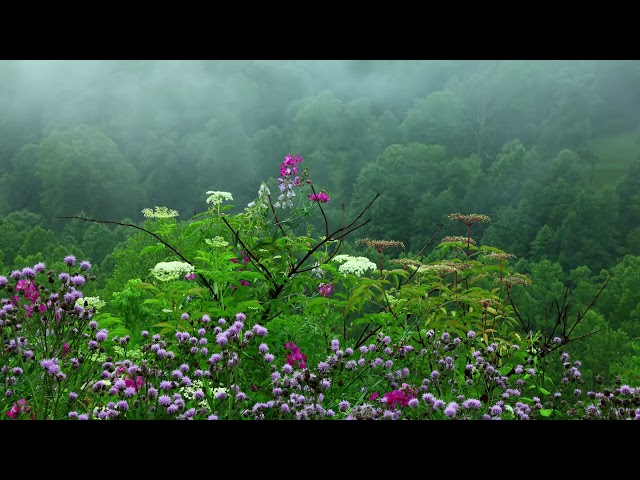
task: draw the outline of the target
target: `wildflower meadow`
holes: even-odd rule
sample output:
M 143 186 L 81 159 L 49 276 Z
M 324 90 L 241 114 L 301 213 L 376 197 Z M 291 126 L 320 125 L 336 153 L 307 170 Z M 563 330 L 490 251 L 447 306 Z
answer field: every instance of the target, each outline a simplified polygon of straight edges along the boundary
M 95 281 L 90 260 L 67 254 L 55 270 L 42 262 L 0 275 L 0 307 L 2 420 L 640 420 L 640 388 L 618 382 L 585 389 L 581 360 L 566 352 L 587 312 L 570 317 L 559 312 L 548 331 L 531 330 L 511 294 L 530 287 L 532 281 L 509 266 L 514 256 L 495 245 L 479 245 L 473 238 L 475 224 L 492 222 L 486 214 L 451 212 L 447 218 L 460 229 L 458 236 L 443 236 L 436 230 L 417 254 L 407 254 L 404 243 L 390 238 L 352 238 L 357 230 L 371 221 L 367 213 L 379 196 L 373 193 L 359 212 L 343 212 L 340 219 L 328 216 L 323 206 L 332 201 L 330 192 L 316 186 L 300 155 L 287 155 L 280 165 L 277 185 L 258 184 L 255 198 L 240 213 L 232 214 L 233 192 L 205 191 L 202 211 L 179 223 L 179 213 L 166 205 L 143 209 L 145 220 L 141 225 L 109 222 L 141 231 L 155 242 L 137 252 L 142 266 L 147 258 L 160 258 L 152 268 L 140 268 L 139 278 L 127 282 L 112 300 L 82 293 Z M 439 251 L 441 260 L 425 263 L 425 252 Z M 67 222 L 95 222 L 100 220 L 74 215 Z

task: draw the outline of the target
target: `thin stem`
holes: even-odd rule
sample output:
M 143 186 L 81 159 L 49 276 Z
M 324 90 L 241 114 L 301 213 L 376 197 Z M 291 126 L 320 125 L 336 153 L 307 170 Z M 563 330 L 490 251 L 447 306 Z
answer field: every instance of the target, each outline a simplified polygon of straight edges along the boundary
M 145 229 L 137 225 L 105 220 L 99 220 L 75 216 L 58 216 L 53 218 L 70 219 L 75 219 L 99 223 L 121 225 L 119 226 L 131 227 L 142 231 L 152 236 L 172 251 L 185 262 L 193 266 L 193 263 L 186 258 L 177 250 L 156 234 Z M 210 292 L 215 300 L 219 300 L 217 295 L 207 280 L 202 274 L 198 274 L 198 275 Z

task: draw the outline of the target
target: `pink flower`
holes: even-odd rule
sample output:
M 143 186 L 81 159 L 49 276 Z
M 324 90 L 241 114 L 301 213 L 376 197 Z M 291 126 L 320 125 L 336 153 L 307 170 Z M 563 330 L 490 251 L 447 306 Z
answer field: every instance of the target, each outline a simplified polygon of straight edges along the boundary
M 234 258 L 231 259 L 231 262 L 236 263 L 238 263 L 238 259 L 234 257 Z
M 195 280 L 195 275 L 193 272 L 188 274 L 183 277 L 187 280 Z
M 417 390 L 413 389 L 407 384 L 403 384 L 401 389 L 385 393 L 384 396 L 387 404 L 391 410 L 395 410 L 396 406 L 400 405 L 403 407 L 407 406 L 410 400 L 417 397 Z
M 302 353 L 299 347 L 293 342 L 288 342 L 284 344 L 284 348 L 291 351 L 286 356 L 286 360 L 289 365 L 302 369 L 306 368 L 306 355 Z
M 18 291 L 24 291 L 24 297 L 28 299 L 32 304 L 36 301 L 38 297 L 38 291 L 36 286 L 29 280 L 22 279 L 18 281 L 18 282 L 15 288 Z M 19 296 L 12 296 L 11 298 L 14 304 L 17 304 Z
M 30 410 L 28 403 L 23 397 L 15 403 L 10 410 L 6 411 L 6 415 L 12 419 L 16 419 L 19 414 L 24 412 L 28 413 Z
M 331 281 L 329 284 L 323 283 L 320 284 L 318 288 L 319 293 L 325 297 L 327 297 L 331 294 L 333 289 L 333 285 Z
M 240 280 L 241 285 L 246 286 L 250 286 L 251 284 L 252 283 L 246 280 Z
M 325 192 L 321 192 L 317 194 L 310 194 L 309 199 L 312 201 L 318 202 L 327 203 L 329 202 L 330 198 Z
M 141 376 L 137 376 L 135 380 L 129 378 L 125 378 L 125 384 L 127 388 L 131 387 L 138 391 L 141 389 L 144 384 L 144 378 Z

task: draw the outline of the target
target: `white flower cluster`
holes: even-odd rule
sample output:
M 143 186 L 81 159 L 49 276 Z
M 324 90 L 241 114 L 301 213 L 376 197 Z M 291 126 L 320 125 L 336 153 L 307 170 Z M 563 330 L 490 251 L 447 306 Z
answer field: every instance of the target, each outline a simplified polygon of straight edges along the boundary
M 389 304 L 392 308 L 396 306 L 398 304 L 399 300 L 399 299 L 392 295 L 387 293 L 385 293 L 386 298 Z
M 280 208 L 293 207 L 293 202 L 290 197 L 296 197 L 295 191 L 291 188 L 289 188 L 284 192 L 278 196 L 278 201 L 274 204 L 274 208 Z
M 378 267 L 366 257 L 355 257 L 343 254 L 333 258 L 333 260 L 342 263 L 338 269 L 342 274 L 351 273 L 359 277 L 367 270 L 374 270 Z
M 141 211 L 146 218 L 155 218 L 160 219 L 176 217 L 180 214 L 175 210 L 169 209 L 166 207 L 162 207 L 156 206 L 155 211 L 149 208 L 145 208 Z
M 228 394 L 228 389 L 224 387 L 213 388 L 212 392 L 214 396 L 218 394 L 219 393 L 223 393 Z
M 164 282 L 175 280 L 186 275 L 194 272 L 194 267 L 188 263 L 176 261 L 171 262 L 160 262 L 151 269 L 151 274 L 157 279 Z
M 76 301 L 76 305 L 78 305 L 85 308 L 84 303 L 86 302 L 88 305 L 86 308 L 95 308 L 97 311 L 107 303 L 105 301 L 101 300 L 99 296 L 93 297 L 88 296 L 80 298 Z
M 181 394 L 189 401 L 194 400 L 194 393 L 198 390 L 204 390 L 204 386 L 202 380 L 193 380 L 191 385 L 188 387 L 184 387 L 180 388 Z M 209 407 L 206 398 L 199 401 L 199 406 L 205 408 Z
M 232 194 L 228 192 L 216 191 L 207 191 L 205 195 L 210 195 L 205 202 L 212 204 L 212 206 L 217 206 L 221 205 L 223 201 L 227 200 L 229 201 L 233 201 Z
M 258 200 L 250 202 L 247 206 L 247 208 L 252 208 L 256 206 L 261 209 L 268 209 L 268 196 L 270 195 L 270 191 L 264 182 L 262 183 L 258 191 Z
M 144 357 L 143 353 L 139 347 L 132 348 L 127 350 L 119 345 L 114 345 L 111 347 L 116 354 L 118 358 L 127 356 L 127 358 L 141 359 Z
M 225 247 L 230 244 L 228 243 L 230 242 L 225 241 L 223 237 L 219 236 L 216 236 L 212 239 L 205 239 L 205 243 L 210 246 L 214 248 L 221 248 Z
M 320 266 L 319 262 L 315 262 L 314 264 L 314 268 L 311 270 L 311 274 L 312 274 L 320 278 L 322 278 L 325 272 L 324 271 Z

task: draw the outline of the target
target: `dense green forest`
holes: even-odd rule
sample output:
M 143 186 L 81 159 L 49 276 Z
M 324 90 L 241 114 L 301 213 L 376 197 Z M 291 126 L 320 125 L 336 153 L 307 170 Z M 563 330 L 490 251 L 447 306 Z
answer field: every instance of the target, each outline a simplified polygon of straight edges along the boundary
M 590 386 L 598 379 L 640 384 L 640 148 L 640 61 L 626 60 L 178 60 L 28 60 L 4 60 L 0 68 L 0 274 L 44 262 L 50 268 L 63 269 L 65 255 L 89 261 L 96 281 L 86 285 L 83 293 L 106 301 L 101 311 L 121 319 L 141 317 L 150 304 L 133 300 L 145 296 L 134 288 L 137 282 L 148 282 L 156 263 L 179 259 L 157 246 L 157 239 L 132 225 L 151 230 L 154 221 L 143 214 L 143 208 L 166 207 L 179 213 L 174 226 L 159 233 L 167 242 L 180 232 L 186 235 L 193 218 L 208 208 L 206 192 L 231 192 L 234 199 L 225 206 L 228 215 L 243 213 L 263 182 L 273 192 L 278 192 L 278 164 L 287 154 L 301 155 L 300 176 L 312 171 L 312 185 L 332 199 L 299 235 L 328 235 L 324 224 L 337 225 L 365 210 L 372 219 L 345 239 L 341 254 L 366 256 L 377 265 L 379 258 L 375 250 L 363 250 L 360 239 L 382 239 L 398 242 L 404 247 L 385 250 L 385 268 L 420 254 L 424 263 L 444 260 L 447 252 L 435 247 L 444 236 L 468 236 L 466 226 L 450 218 L 457 212 L 487 215 L 491 221 L 475 223 L 469 233 L 475 245 L 490 245 L 505 253 L 505 263 L 531 280 L 530 286 L 512 291 L 512 301 L 527 328 L 549 333 L 558 315 L 581 318 L 580 338 L 567 344 L 567 351 L 585 361 L 583 376 Z

